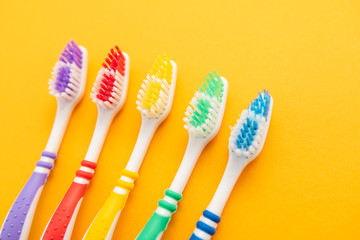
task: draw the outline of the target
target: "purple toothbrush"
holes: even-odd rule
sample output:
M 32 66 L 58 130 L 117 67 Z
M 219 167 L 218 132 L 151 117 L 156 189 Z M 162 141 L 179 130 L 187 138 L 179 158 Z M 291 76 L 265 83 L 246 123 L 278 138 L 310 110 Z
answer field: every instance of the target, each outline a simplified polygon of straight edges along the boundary
M 83 47 L 78 45 L 72 40 L 65 47 L 53 69 L 52 77 L 49 81 L 50 94 L 54 95 L 57 100 L 57 110 L 55 119 L 51 133 L 44 151 L 41 154 L 40 160 L 36 162 L 36 166 L 31 176 L 16 199 L 6 217 L 1 229 L 0 240 L 6 240 L 27 239 L 30 229 L 36 207 L 44 185 L 51 170 L 54 166 L 54 162 L 57 157 L 57 153 L 64 135 L 64 133 L 73 110 L 80 100 L 83 95 L 85 86 L 87 70 L 87 50 Z

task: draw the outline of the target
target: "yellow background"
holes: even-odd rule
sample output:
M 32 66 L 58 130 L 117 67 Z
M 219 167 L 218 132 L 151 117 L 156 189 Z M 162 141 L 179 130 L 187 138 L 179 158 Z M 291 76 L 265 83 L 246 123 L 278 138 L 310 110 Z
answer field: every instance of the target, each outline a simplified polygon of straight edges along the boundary
M 54 168 L 45 187 L 34 218 L 30 239 L 39 239 L 48 220 L 70 185 L 90 142 L 97 113 L 95 104 L 90 101 L 89 94 L 97 73 L 109 49 L 116 44 L 131 56 L 130 85 L 126 104 L 113 122 L 99 160 L 97 172 L 86 194 L 74 230 L 73 239 L 80 239 L 104 201 L 130 156 L 140 127 L 140 116 L 135 104 L 137 92 L 144 77 L 158 55 L 165 52 L 178 64 L 178 79 L 173 108 L 168 118 L 156 132 L 143 163 L 139 178 L 116 228 L 115 239 L 134 239 L 153 212 L 164 191 L 170 184 L 182 159 L 187 142 L 187 131 L 182 128 L 184 112 L 196 88 L 209 71 L 216 70 L 228 79 L 230 87 L 228 101 L 222 126 L 216 138 L 206 147 L 191 176 L 178 210 L 163 239 L 187 239 L 191 234 L 198 219 L 210 200 L 219 182 L 227 162 L 227 147 L 230 130 L 228 126 L 234 124 L 240 113 L 262 88 L 268 89 L 274 98 L 274 108 L 268 137 L 261 155 L 241 175 L 222 216 L 222 220 L 214 239 L 360 239 L 360 126 L 359 122 L 360 112 L 360 1 L 331 1 L 256 0 L 252 1 L 84 1 L 0 1 L 0 72 L 1 76 L 0 97 L 1 108 L 0 129 L 0 221 L 2 222 L 12 203 L 29 177 L 49 136 L 56 109 L 56 100 L 47 93 L 48 79 L 59 54 L 67 41 L 73 38 L 89 50 L 89 69 L 85 95 L 72 117 Z

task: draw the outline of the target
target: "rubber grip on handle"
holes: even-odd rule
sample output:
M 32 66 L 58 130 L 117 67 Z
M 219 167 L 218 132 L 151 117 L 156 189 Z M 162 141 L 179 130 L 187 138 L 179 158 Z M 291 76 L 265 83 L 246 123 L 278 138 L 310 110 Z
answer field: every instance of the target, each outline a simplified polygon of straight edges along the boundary
M 65 236 L 70 238 L 74 221 L 75 221 L 77 210 L 85 193 L 88 186 L 88 183 L 81 184 L 74 181 L 66 193 L 50 220 L 42 237 L 42 239 L 48 240 L 59 239 L 63 239 Z M 96 168 L 97 164 L 90 161 L 84 160 L 81 162 L 81 166 L 87 169 L 91 169 L 91 171 L 86 171 L 81 169 L 76 172 L 76 177 L 84 180 L 88 182 L 93 178 L 94 171 Z
M 169 213 L 169 216 L 164 216 L 159 213 L 155 211 L 145 226 L 136 239 L 139 240 L 156 240 L 160 239 L 162 234 L 166 229 L 171 219 L 171 215 L 177 210 L 177 202 L 181 200 L 182 196 L 181 194 L 173 191 L 168 188 L 165 192 L 165 198 L 158 201 L 158 209 L 161 208 Z M 171 199 L 169 202 L 169 198 Z
M 19 239 L 23 230 L 24 225 L 26 217 L 34 217 L 28 215 L 30 207 L 35 208 L 38 202 L 33 202 L 36 196 L 39 197 L 37 193 L 41 190 L 47 179 L 49 173 L 43 173 L 33 172 L 31 176 L 18 196 L 12 206 L 6 218 L 1 231 L 0 239 L 5 240 L 7 239 L 12 240 Z M 31 225 L 31 219 L 29 223 L 27 223 Z
M 20 239 L 21 236 L 26 239 L 29 232 L 31 226 L 34 213 L 43 187 L 46 182 L 48 176 L 50 171 L 54 166 L 53 162 L 49 162 L 40 160 L 36 162 L 36 167 L 40 170 L 44 170 L 44 172 L 39 172 L 35 169 L 27 182 L 13 204 L 4 222 L 1 230 L 0 239 L 2 240 L 9 239 L 13 240 Z M 51 152 L 43 151 L 41 154 L 42 157 L 46 157 L 53 160 L 57 159 L 57 154 Z
M 203 215 L 200 219 L 196 224 L 196 228 L 190 238 L 190 240 L 208 240 L 216 233 L 216 229 L 217 225 L 221 220 L 221 217 L 207 210 L 203 210 Z
M 97 215 L 87 232 L 83 240 L 102 240 L 106 238 L 109 234 L 109 232 L 113 224 L 117 224 L 113 222 L 124 207 L 130 192 L 134 188 L 134 184 L 130 182 L 121 179 L 121 178 L 116 181 L 116 187 L 121 188 L 127 192 L 124 194 L 120 194 L 116 192 L 112 191 Z M 133 172 L 125 169 L 122 172 L 122 176 L 129 178 L 135 181 L 138 176 L 137 172 Z M 112 232 L 110 237 L 112 236 Z
M 48 240 L 59 239 L 63 239 L 64 237 L 70 222 L 72 218 L 74 213 L 77 206 L 79 202 L 83 197 L 87 188 L 88 184 L 81 184 L 73 182 L 62 200 L 53 215 L 43 235 L 42 239 Z

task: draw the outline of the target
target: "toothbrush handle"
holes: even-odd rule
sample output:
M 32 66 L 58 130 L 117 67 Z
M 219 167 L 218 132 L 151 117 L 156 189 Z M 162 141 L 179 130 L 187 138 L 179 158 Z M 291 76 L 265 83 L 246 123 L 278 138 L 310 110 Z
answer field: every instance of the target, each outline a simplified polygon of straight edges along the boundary
M 43 234 L 42 239 L 46 240 L 59 239 L 70 239 L 77 214 L 89 183 L 93 176 L 93 171 L 91 172 L 86 171 L 82 170 L 78 170 L 76 173 L 77 178 L 74 180 L 67 192 L 55 211 L 48 224 Z M 93 170 L 96 168 L 96 163 L 91 162 L 87 161 L 82 161 L 82 166 Z M 78 178 L 81 182 L 85 183 L 80 183 L 76 179 Z
M 165 197 L 158 201 L 158 207 L 149 220 L 136 239 L 139 240 L 157 240 L 161 239 L 163 233 L 166 229 L 171 219 L 171 215 L 177 210 L 177 203 L 181 200 L 182 196 L 181 194 L 171 190 L 168 188 L 165 192 Z
M 117 221 L 122 209 L 123 209 L 127 200 L 130 191 L 134 188 L 134 184 L 131 182 L 123 180 L 122 177 L 129 178 L 133 181 L 138 177 L 138 173 L 134 172 L 124 169 L 122 172 L 122 176 L 121 178 L 117 180 L 115 188 L 110 194 L 89 228 L 83 239 L 84 240 L 93 240 L 97 239 L 99 240 L 108 239 L 112 239 L 113 232 L 115 228 Z
M 18 196 L 10 209 L 2 227 L 1 232 L 0 239 L 13 239 L 13 240 L 22 238 L 27 239 L 30 229 L 37 204 L 43 188 L 44 184 L 45 184 L 50 171 L 53 168 L 54 164 L 50 162 L 41 161 L 41 160 L 36 163 L 36 168 Z M 45 150 L 42 154 L 43 157 L 47 157 L 49 158 L 56 159 L 57 155 L 55 153 L 45 152 Z
M 199 221 L 196 224 L 196 228 L 190 238 L 190 240 L 210 240 L 213 235 L 215 234 L 217 225 L 220 221 L 221 220 L 220 216 L 217 215 L 213 213 L 208 210 L 204 210 L 206 211 L 203 211 L 203 216 L 201 216 Z

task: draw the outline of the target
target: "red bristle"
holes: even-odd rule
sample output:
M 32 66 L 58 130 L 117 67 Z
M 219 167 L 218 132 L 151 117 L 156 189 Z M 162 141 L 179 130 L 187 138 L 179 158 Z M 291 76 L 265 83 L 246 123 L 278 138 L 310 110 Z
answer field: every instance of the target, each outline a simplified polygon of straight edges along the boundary
M 110 94 L 111 96 L 111 92 L 106 89 L 106 87 L 105 89 L 103 84 L 99 90 L 99 93 L 107 97 L 109 97 Z
M 108 79 L 104 78 L 102 81 L 102 83 L 104 83 L 107 87 L 108 88 L 111 90 L 113 88 L 115 79 L 112 78 Z
M 105 58 L 105 60 L 102 65 L 105 68 L 111 70 L 118 71 L 123 77 L 125 74 L 125 58 L 118 46 L 115 46 L 115 48 L 112 48 L 108 54 L 107 58 Z M 115 76 L 116 75 L 110 74 L 103 74 L 103 79 L 102 77 L 101 82 L 98 89 L 98 93 L 96 96 L 99 100 L 103 101 L 107 101 L 111 103 L 110 98 L 111 97 L 112 97 L 111 93 L 112 93 L 115 86 L 114 82 L 116 81 Z
M 118 63 L 120 63 L 118 64 L 124 66 L 125 64 L 125 59 L 119 59 Z
M 108 55 L 108 59 L 109 57 L 111 61 L 116 61 L 113 55 L 109 53 Z M 115 54 L 115 56 L 116 56 L 116 55 Z
M 118 65 L 116 61 L 113 61 L 111 67 L 113 70 L 116 70 Z
M 106 75 L 105 73 L 104 75 L 104 79 L 102 80 L 104 83 L 112 88 L 114 86 L 114 82 L 115 80 L 111 75 L 111 77 Z
M 111 62 L 107 57 L 105 60 L 108 65 L 108 67 L 112 68 L 111 67 Z
M 111 103 L 113 103 L 109 100 L 110 98 L 111 96 L 112 98 L 111 93 L 111 92 L 106 90 L 102 88 L 101 88 L 98 90 L 99 92 L 98 96 L 99 94 L 101 95 L 101 99 L 99 100 L 107 101 Z
M 126 64 L 122 63 L 118 65 L 117 69 L 122 76 L 126 75 L 125 74 L 125 65 Z
M 106 101 L 106 100 L 103 95 L 101 95 L 100 93 L 96 95 L 96 98 L 100 99 L 98 100 Z
M 111 55 L 116 56 L 118 54 L 116 53 L 115 53 L 114 49 L 111 49 Z
M 118 46 L 116 44 L 115 47 L 117 51 L 121 56 L 122 54 L 122 53 Z
M 125 59 L 124 55 L 123 55 L 121 50 L 120 50 L 118 46 L 115 46 L 116 49 L 118 54 L 120 55 L 120 59 L 124 60 Z
M 104 90 L 105 91 L 111 91 L 111 88 L 108 86 L 107 85 L 105 82 L 102 82 L 100 85 L 100 89 Z
M 122 70 L 123 72 L 125 70 L 125 66 L 123 62 L 122 64 L 119 64 L 118 69 Z

